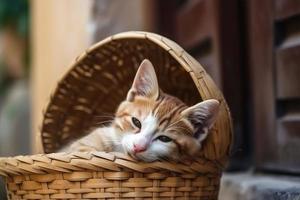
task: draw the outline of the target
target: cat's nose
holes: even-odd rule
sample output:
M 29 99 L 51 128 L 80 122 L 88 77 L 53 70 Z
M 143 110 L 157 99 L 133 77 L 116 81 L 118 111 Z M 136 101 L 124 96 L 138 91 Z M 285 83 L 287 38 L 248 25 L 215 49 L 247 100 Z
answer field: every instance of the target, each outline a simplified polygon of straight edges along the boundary
M 141 145 L 135 144 L 134 143 L 133 148 L 134 153 L 138 153 L 142 152 L 146 150 L 146 146 L 145 145 Z

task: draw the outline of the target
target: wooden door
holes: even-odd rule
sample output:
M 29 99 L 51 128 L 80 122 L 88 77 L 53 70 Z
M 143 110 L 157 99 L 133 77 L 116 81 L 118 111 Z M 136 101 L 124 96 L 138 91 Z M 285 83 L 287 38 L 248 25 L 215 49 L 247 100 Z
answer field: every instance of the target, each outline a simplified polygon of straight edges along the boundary
M 257 0 L 251 0 L 248 7 L 249 52 L 252 88 L 253 104 L 253 122 L 255 137 L 255 152 L 258 169 L 263 169 L 290 172 L 300 172 L 300 163 L 299 159 L 300 155 L 300 3 L 296 0 L 267 0 L 263 1 Z

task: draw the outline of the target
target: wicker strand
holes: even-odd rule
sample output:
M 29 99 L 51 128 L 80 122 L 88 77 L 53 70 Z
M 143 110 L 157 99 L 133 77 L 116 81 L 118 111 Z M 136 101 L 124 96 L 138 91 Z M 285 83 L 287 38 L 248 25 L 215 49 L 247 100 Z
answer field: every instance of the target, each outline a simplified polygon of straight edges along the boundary
M 201 158 L 190 165 L 183 163 L 174 163 L 157 161 L 152 163 L 145 163 L 139 162 L 126 155 L 116 152 L 107 153 L 103 152 L 78 152 L 69 154 L 63 153 L 41 154 L 27 156 L 22 156 L 3 158 L 0 159 L 0 174 L 4 176 L 28 174 L 36 174 L 57 173 L 68 173 L 78 171 L 92 170 L 93 171 L 111 171 L 116 172 L 125 170 L 129 170 L 142 173 L 149 173 L 159 171 L 166 171 L 180 174 L 193 173 L 203 173 L 218 174 L 222 169 L 218 168 L 210 163 L 210 161 Z

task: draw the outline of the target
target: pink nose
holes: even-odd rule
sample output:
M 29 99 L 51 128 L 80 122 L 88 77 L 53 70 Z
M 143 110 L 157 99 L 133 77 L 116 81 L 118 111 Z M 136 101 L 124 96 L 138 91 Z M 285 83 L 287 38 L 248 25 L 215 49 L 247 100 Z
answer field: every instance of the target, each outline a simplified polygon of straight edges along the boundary
M 146 146 L 145 145 L 141 145 L 135 144 L 134 143 L 133 148 L 134 153 L 138 153 L 142 152 L 146 150 Z

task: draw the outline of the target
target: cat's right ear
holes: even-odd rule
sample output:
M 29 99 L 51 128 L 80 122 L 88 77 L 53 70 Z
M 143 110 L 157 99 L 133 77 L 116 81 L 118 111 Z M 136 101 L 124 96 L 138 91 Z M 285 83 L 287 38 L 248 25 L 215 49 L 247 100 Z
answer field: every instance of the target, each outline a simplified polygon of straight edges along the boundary
M 209 130 L 214 124 L 218 115 L 220 105 L 219 101 L 218 101 L 214 99 L 210 99 L 199 103 L 184 110 L 181 114 L 189 120 L 193 126 L 194 126 L 195 130 L 194 136 L 200 143 L 207 137 Z
M 133 101 L 136 95 L 144 96 L 155 100 L 158 98 L 159 94 L 159 88 L 156 74 L 154 68 L 152 64 L 149 60 L 145 59 L 146 60 L 143 60 L 139 67 L 139 68 L 135 76 L 132 86 L 127 94 L 127 101 Z

